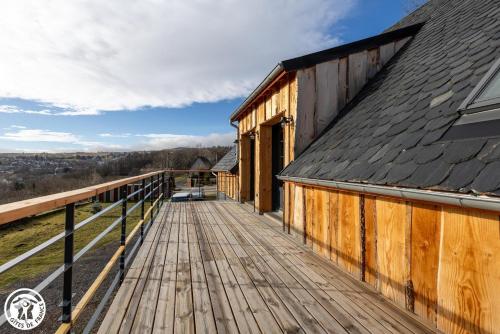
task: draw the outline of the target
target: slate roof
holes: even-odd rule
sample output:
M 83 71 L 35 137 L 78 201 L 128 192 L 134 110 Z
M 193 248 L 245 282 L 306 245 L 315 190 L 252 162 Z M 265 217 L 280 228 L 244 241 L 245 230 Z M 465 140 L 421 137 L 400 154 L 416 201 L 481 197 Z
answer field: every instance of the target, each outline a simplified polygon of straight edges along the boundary
M 230 150 L 212 169 L 212 171 L 217 172 L 226 172 L 233 171 L 236 167 L 238 165 L 237 156 L 237 147 L 233 146 Z
M 432 0 L 429 4 L 414 13 L 396 25 L 412 24 L 416 20 L 427 19 L 426 23 L 415 36 L 363 89 L 341 112 L 336 120 L 293 162 L 285 168 L 281 175 L 298 177 L 450 191 L 482 193 L 500 195 L 500 138 L 479 138 L 449 141 L 439 140 L 460 115 L 457 110 L 459 106 L 500 55 L 500 8 L 498 0 Z

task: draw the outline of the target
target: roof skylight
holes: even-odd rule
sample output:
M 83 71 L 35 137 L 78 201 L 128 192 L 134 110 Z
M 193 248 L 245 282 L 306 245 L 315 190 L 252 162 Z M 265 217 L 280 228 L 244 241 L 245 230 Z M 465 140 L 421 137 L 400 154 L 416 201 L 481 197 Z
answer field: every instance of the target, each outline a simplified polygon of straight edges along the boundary
M 494 64 L 462 104 L 459 109 L 460 110 L 466 113 L 477 112 L 491 109 L 496 107 L 500 107 L 500 58 Z
M 462 139 L 478 137 L 496 137 L 500 136 L 500 58 L 493 65 L 461 105 L 458 110 L 463 114 L 444 135 L 443 140 L 447 140 Z

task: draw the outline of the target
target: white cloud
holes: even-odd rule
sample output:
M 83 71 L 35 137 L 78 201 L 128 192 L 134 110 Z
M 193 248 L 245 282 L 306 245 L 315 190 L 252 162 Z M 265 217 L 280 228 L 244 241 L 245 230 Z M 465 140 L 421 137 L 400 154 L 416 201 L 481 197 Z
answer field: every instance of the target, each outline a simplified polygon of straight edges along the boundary
M 73 143 L 78 141 L 78 137 L 73 134 L 65 132 L 60 132 L 38 129 L 20 129 L 17 131 L 13 131 L 4 133 L 0 138 L 5 140 L 25 142 L 43 142 L 66 143 Z
M 121 145 L 113 143 L 94 141 L 88 141 L 84 137 L 68 132 L 53 131 L 44 129 L 30 129 L 20 126 L 10 126 L 5 133 L 0 135 L 0 140 L 14 142 L 37 143 L 49 143 L 56 144 L 56 147 L 51 146 L 46 149 L 42 148 L 30 149 L 17 148 L 6 150 L 12 152 L 63 152 L 86 151 L 111 151 L 158 150 L 170 148 L 185 147 L 193 147 L 228 146 L 232 144 L 235 138 L 234 132 L 224 133 L 214 133 L 203 136 L 171 134 L 162 133 L 156 134 L 139 134 L 133 135 L 128 133 L 117 135 L 109 133 L 103 133 L 99 136 L 106 138 L 135 138 L 137 141 L 129 140 L 128 144 Z M 75 147 L 59 146 L 69 144 Z M 5 152 L 5 148 L 0 150 Z
M 100 137 L 109 138 L 127 138 L 131 136 L 131 134 L 129 133 L 111 134 L 113 133 L 103 133 L 99 134 Z
M 14 114 L 15 113 L 33 114 L 42 115 L 63 115 L 68 112 L 55 112 L 51 110 L 47 109 L 38 110 L 24 109 L 16 106 L 10 105 L 0 105 L 0 113 Z M 1 60 L 1 55 L 0 58 Z
M 42 151 L 50 152 L 63 152 L 83 150 L 86 151 L 114 151 L 122 149 L 124 148 L 120 145 L 95 141 L 88 141 L 83 138 L 72 133 L 53 131 L 42 129 L 28 129 L 25 127 L 19 127 L 11 126 L 11 128 L 16 128 L 6 132 L 0 136 L 0 140 L 13 141 L 13 142 L 42 143 L 72 144 L 79 148 L 78 149 L 62 147 L 46 149 L 42 149 Z M 40 149 L 14 149 L 17 151 L 40 151 Z
M 150 0 L 107 0 L 72 1 L 6 0 L 0 4 L 2 15 L 0 22 L 0 96 L 21 98 L 54 105 L 67 110 L 55 114 L 63 115 L 95 114 L 102 110 L 134 109 L 143 106 L 157 106 L 176 107 L 196 102 L 209 102 L 246 95 L 279 60 L 333 45 L 339 41 L 338 36 L 328 34 L 329 29 L 350 10 L 356 0 L 222 0 L 218 1 L 200 0 L 172 0 L 168 1 Z M 26 112 L 7 107 L 0 112 Z M 32 113 L 53 114 L 50 110 L 36 111 Z
M 47 108 L 39 110 L 35 110 L 22 108 L 12 105 L 0 105 L 0 113 L 15 114 L 30 114 L 52 116 L 66 116 L 89 115 L 97 115 L 100 113 L 98 110 L 84 109 L 75 109 L 67 110 L 58 108 L 48 109 Z
M 155 150 L 182 147 L 199 147 L 222 146 L 231 146 L 235 139 L 235 135 L 233 131 L 228 133 L 214 133 L 204 136 L 187 135 L 167 134 L 150 134 L 136 135 L 136 136 L 148 138 L 137 146 L 132 147 L 138 150 L 146 149 L 144 150 Z

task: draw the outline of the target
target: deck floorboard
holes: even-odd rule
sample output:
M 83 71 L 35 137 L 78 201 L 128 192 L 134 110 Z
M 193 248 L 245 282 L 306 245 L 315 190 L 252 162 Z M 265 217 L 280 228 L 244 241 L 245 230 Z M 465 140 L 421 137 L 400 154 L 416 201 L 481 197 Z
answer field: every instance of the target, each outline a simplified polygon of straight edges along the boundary
M 433 331 L 409 313 L 398 308 L 370 288 L 343 272 L 327 260 L 313 253 L 310 248 L 303 246 L 298 239 L 283 233 L 282 227 L 265 217 L 257 215 L 243 205 L 227 201 L 171 203 L 164 206 L 131 266 L 99 329 L 99 333 L 337 333 L 432 333 Z

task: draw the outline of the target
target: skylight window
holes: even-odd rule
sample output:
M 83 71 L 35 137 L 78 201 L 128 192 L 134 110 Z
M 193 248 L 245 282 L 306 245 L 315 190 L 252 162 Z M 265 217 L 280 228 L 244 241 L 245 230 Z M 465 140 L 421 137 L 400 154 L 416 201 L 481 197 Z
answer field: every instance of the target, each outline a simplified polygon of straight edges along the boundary
M 481 80 L 471 93 L 466 99 L 460 107 L 459 110 L 466 113 L 475 112 L 491 109 L 496 107 L 500 107 L 500 59 L 495 62 L 491 68 Z
M 458 110 L 463 114 L 444 135 L 442 140 L 447 140 L 462 139 L 480 137 L 500 137 L 500 58 L 493 65 L 479 83 L 461 105 Z
M 484 102 L 489 101 L 500 98 L 500 71 L 497 71 L 480 94 L 479 94 L 474 102 Z

